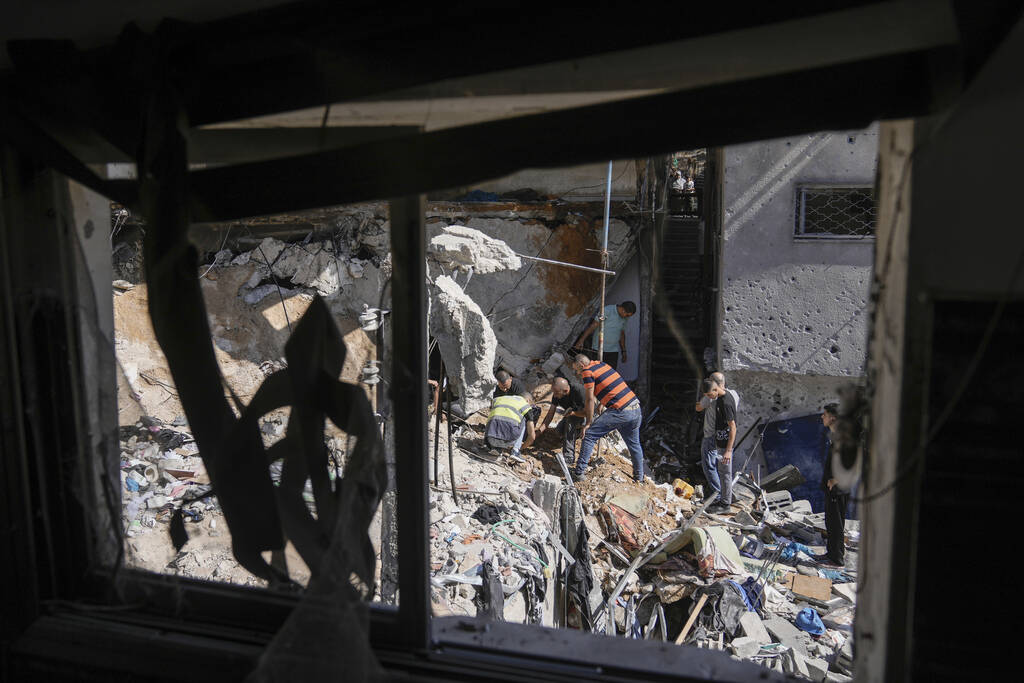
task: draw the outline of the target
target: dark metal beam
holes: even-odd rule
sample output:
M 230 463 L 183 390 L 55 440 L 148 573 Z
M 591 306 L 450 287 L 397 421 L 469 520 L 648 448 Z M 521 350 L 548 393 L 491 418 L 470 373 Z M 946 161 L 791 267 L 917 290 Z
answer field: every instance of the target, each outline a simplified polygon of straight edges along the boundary
M 522 168 L 563 166 L 617 158 L 634 158 L 676 150 L 738 143 L 821 130 L 859 128 L 877 119 L 921 115 L 936 107 L 929 67 L 935 53 L 914 53 L 687 91 L 590 106 L 574 110 L 523 117 L 389 139 L 320 154 L 195 172 L 190 177 L 193 221 L 215 221 L 431 191 L 498 177 Z
M 430 643 L 430 606 L 428 576 L 429 561 L 427 436 L 426 427 L 427 393 L 427 362 L 425 234 L 425 197 L 421 195 L 390 200 L 391 245 L 393 262 L 391 289 L 392 312 L 390 316 L 393 354 L 391 392 L 395 428 L 394 433 L 398 508 L 397 515 L 399 562 L 399 611 L 400 635 L 406 646 L 414 650 L 426 649 Z

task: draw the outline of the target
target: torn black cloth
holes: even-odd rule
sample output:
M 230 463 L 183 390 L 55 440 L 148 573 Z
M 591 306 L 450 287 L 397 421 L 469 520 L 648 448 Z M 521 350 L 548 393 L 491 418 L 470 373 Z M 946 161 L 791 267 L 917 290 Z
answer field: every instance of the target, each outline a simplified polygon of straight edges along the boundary
M 491 525 L 496 524 L 509 516 L 510 512 L 507 507 L 489 503 L 484 503 L 473 513 L 471 517 L 486 525 Z
M 573 556 L 575 561 L 568 570 L 566 574 L 566 584 L 569 595 L 582 617 L 584 628 L 589 631 L 593 631 L 593 618 L 589 600 L 589 596 L 593 588 L 593 581 L 592 564 L 588 540 L 589 534 L 585 524 L 580 522 L 575 552 Z
M 172 450 L 180 447 L 191 440 L 188 434 L 169 429 L 162 429 L 154 435 L 155 441 L 159 444 L 162 450 Z
M 735 636 L 740 627 L 740 618 L 748 611 L 746 598 L 741 587 L 733 581 L 721 580 L 702 590 L 709 598 L 702 610 L 698 622 L 710 631 L 722 631 L 731 637 Z M 697 599 L 696 593 L 692 598 Z
M 504 620 L 504 594 L 499 575 L 494 570 L 490 561 L 482 565 L 481 577 L 483 583 L 477 588 L 474 600 L 477 610 L 476 617 L 503 622 Z

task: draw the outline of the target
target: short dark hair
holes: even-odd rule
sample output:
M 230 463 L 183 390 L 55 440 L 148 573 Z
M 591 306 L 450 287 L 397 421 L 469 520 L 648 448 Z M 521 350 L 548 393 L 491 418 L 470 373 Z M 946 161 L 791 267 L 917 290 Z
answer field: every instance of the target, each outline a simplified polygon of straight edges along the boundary
M 628 301 L 620 302 L 619 306 L 624 309 L 627 313 L 633 315 L 636 311 L 636 306 L 634 302 L 626 300 Z
M 503 370 L 498 370 L 495 374 L 496 379 L 500 382 L 504 382 L 510 379 L 510 375 L 507 371 Z
M 835 417 L 839 417 L 839 405 L 836 403 L 828 403 L 823 408 L 823 412 Z
M 703 380 L 701 385 L 702 389 L 702 394 L 706 394 L 712 391 L 712 390 L 717 384 L 709 377 Z

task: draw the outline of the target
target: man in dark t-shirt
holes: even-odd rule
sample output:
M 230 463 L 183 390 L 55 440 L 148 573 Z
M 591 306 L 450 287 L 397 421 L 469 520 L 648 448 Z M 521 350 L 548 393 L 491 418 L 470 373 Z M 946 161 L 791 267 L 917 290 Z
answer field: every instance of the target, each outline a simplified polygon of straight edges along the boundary
M 498 384 L 493 393 L 493 398 L 497 398 L 503 396 L 523 395 L 528 393 L 519 380 L 513 377 L 506 370 L 499 370 L 494 374 Z
M 733 449 L 736 439 L 736 430 L 737 409 L 735 398 L 719 384 L 709 378 L 702 383 L 702 392 L 707 399 L 713 401 L 713 405 L 709 408 L 715 411 L 714 448 L 709 448 L 702 456 L 702 463 L 709 486 L 715 492 L 719 493 L 719 499 L 707 509 L 710 513 L 731 511 L 732 491 L 732 463 Z
M 564 377 L 556 377 L 552 383 L 552 403 L 542 422 L 538 427 L 538 433 L 543 433 L 549 425 L 555 414 L 557 408 L 563 408 L 564 416 L 555 428 L 563 435 L 563 443 L 562 452 L 567 464 L 575 461 L 576 444 L 585 421 L 584 407 L 585 403 L 582 391 L 577 387 L 571 385 Z
M 824 465 L 821 487 L 826 491 L 824 504 L 826 535 L 826 553 L 815 558 L 820 562 L 825 562 L 843 567 L 845 562 L 845 516 L 850 496 L 849 492 L 844 490 L 833 476 L 832 465 L 832 455 L 833 439 L 839 419 L 839 404 L 831 403 L 823 407 L 822 421 L 824 428 L 822 436 L 822 450 Z

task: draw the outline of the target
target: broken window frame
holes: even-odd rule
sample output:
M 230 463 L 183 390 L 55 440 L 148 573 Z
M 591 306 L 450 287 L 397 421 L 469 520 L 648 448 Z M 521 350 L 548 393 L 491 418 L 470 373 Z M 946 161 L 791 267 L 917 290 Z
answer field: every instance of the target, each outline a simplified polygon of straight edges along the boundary
M 870 184 L 854 183 L 841 183 L 837 184 L 821 183 L 810 183 L 806 184 L 798 184 L 795 189 L 794 208 L 795 225 L 794 230 L 794 236 L 797 241 L 836 240 L 845 241 L 874 242 L 877 226 L 877 208 L 871 213 L 870 234 L 861 235 L 826 232 L 807 232 L 806 207 L 809 193 L 833 194 L 844 191 L 855 192 L 864 192 L 870 196 L 873 203 L 877 204 L 874 186 Z
M 238 679 L 247 674 L 298 603 L 296 594 L 217 583 L 113 566 L 83 541 L 95 533 L 98 512 L 82 502 L 72 481 L 45 482 L 4 470 L 3 479 L 15 501 L 25 501 L 23 521 L 37 511 L 36 529 L 44 536 L 58 532 L 66 543 L 54 551 L 39 550 L 24 533 L 10 539 L 18 573 L 45 587 L 34 586 L 10 628 L 27 628 L 15 646 L 19 666 L 78 671 L 83 668 L 141 676 L 165 674 L 171 662 L 186 660 L 200 680 Z M 369 637 L 377 657 L 386 668 L 429 673 L 491 672 L 496 676 L 563 675 L 568 678 L 650 680 L 667 674 L 679 681 L 680 661 L 690 661 L 696 671 L 712 652 L 666 646 L 662 642 L 616 638 L 597 641 L 591 633 L 518 624 L 484 622 L 457 617 L 432 618 L 429 597 L 426 356 L 425 202 L 422 196 L 391 201 L 393 276 L 393 406 L 396 423 L 415 425 L 395 432 L 396 453 L 420 453 L 397 468 L 400 598 L 398 608 L 370 603 Z M 113 367 L 98 373 L 82 370 L 83 327 L 68 326 L 63 340 L 55 340 L 53 355 L 71 391 L 50 393 L 41 399 L 55 410 L 70 413 L 82 462 L 116 458 L 114 438 L 96 448 L 87 443 L 93 430 L 114 431 L 113 420 L 90 417 L 72 393 L 88 394 L 91 385 L 113 382 Z M 34 224 L 13 222 L 26 236 L 34 235 L 40 249 L 51 249 L 54 265 L 64 264 L 70 272 L 60 296 L 64 309 L 90 315 L 82 303 L 92 294 L 74 286 L 88 264 L 70 258 L 78 247 L 74 233 L 60 228 L 76 221 L 73 210 L 60 190 L 45 199 L 62 208 L 43 220 L 59 238 L 48 242 Z M 763 680 L 764 670 L 748 663 L 724 662 L 736 680 Z M 67 180 L 48 171 L 40 174 L 58 188 Z M 42 452 L 50 461 L 29 466 L 40 467 L 60 459 L 59 453 Z M 9 281 L 7 264 L 0 263 L 0 284 Z M 11 292 L 0 286 L 0 304 Z

